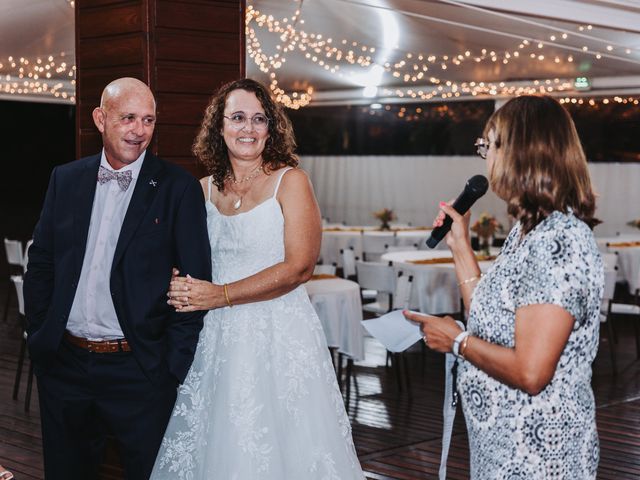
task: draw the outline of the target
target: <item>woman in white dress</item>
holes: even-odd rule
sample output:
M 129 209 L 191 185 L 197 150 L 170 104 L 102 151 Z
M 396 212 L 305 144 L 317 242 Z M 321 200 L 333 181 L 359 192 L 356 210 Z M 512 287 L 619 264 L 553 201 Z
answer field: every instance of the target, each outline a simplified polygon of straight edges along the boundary
M 182 386 L 152 474 L 152 479 L 293 480 L 344 480 L 364 478 L 352 440 L 351 429 L 332 366 L 322 328 L 302 284 L 310 278 L 319 252 L 321 233 L 321 216 L 307 175 L 296 167 L 295 142 L 290 122 L 264 86 L 247 78 L 223 86 L 208 106 L 193 151 L 212 174 L 201 181 L 206 200 L 213 269 L 213 283 L 176 275 L 171 282 L 169 301 L 179 311 L 208 310 L 192 367 Z

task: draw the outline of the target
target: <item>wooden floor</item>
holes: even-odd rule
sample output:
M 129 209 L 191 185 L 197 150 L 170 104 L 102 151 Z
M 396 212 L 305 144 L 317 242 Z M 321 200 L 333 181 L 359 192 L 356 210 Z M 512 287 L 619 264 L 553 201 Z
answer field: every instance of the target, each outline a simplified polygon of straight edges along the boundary
M 439 465 L 444 375 L 442 357 L 432 353 L 423 353 L 419 347 L 408 354 L 411 390 L 398 391 L 393 370 L 385 367 L 386 353 L 374 340 L 366 339 L 366 360 L 357 364 L 348 409 L 358 454 L 368 479 L 436 479 Z M 615 323 L 619 335 L 618 352 L 618 376 L 612 376 L 607 342 L 602 343 L 600 353 L 594 365 L 593 385 L 597 403 L 597 419 L 602 450 L 598 479 L 640 479 L 640 361 L 636 361 L 632 325 L 619 318 Z M 30 413 L 24 411 L 24 381 L 17 401 L 12 400 L 11 395 L 19 348 L 20 334 L 13 305 L 8 323 L 0 323 L 0 463 L 14 472 L 17 479 L 42 479 L 41 439 L 37 393 L 34 389 Z M 464 479 L 469 477 L 469 455 L 464 421 L 459 410 L 454 430 L 448 472 L 449 479 Z M 118 478 L 117 469 L 105 473 L 105 478 Z M 4 302 L 6 285 L 0 288 L 0 300 Z

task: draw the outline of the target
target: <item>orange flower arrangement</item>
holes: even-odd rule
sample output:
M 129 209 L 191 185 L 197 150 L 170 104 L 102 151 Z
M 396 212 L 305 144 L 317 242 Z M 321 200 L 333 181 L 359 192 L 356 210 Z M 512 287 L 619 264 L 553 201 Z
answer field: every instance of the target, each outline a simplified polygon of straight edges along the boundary
M 389 222 L 397 218 L 392 209 L 385 208 L 378 211 L 373 212 L 373 216 L 381 222 L 381 229 L 386 230 L 390 229 Z
M 478 219 L 469 229 L 477 234 L 480 241 L 480 247 L 484 255 L 490 255 L 490 244 L 489 239 L 497 232 L 502 230 L 502 225 L 492 216 L 485 212 L 483 212 Z
M 487 239 L 492 236 L 497 232 L 502 230 L 502 225 L 492 216 L 485 212 L 483 212 L 478 219 L 471 227 L 471 231 L 476 232 L 479 238 Z
M 627 225 L 637 228 L 640 228 L 640 219 L 636 219 L 629 222 L 627 222 Z

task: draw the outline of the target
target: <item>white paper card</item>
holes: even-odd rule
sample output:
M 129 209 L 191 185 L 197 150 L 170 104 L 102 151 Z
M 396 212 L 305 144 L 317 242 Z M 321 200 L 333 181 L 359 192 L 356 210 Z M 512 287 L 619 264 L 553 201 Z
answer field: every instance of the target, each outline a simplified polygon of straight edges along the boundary
M 415 343 L 423 338 L 420 328 L 420 324 L 406 319 L 402 313 L 402 310 L 395 310 L 380 317 L 362 321 L 363 325 L 368 332 L 385 346 L 390 352 L 400 352 L 405 350 Z

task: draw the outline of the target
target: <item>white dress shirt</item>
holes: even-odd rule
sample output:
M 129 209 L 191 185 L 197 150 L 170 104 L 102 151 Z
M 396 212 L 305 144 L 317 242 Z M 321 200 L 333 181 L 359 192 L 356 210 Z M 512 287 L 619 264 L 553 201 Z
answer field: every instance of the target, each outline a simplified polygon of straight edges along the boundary
M 108 340 L 124 338 L 117 316 L 110 293 L 110 273 L 116 247 L 124 219 L 144 160 L 145 152 L 134 162 L 122 168 L 118 172 L 132 170 L 132 180 L 127 190 L 123 191 L 115 180 L 110 181 L 103 184 L 97 183 L 93 204 L 85 254 L 79 281 L 66 328 L 72 335 L 93 340 Z M 103 149 L 101 159 L 101 166 L 113 171 L 107 160 Z

